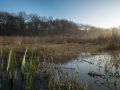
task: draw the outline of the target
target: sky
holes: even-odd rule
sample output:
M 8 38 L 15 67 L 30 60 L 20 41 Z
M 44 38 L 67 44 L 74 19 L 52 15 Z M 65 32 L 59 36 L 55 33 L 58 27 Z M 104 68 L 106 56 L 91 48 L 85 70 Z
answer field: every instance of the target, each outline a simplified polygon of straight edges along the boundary
M 52 16 L 55 20 L 56 18 L 61 19 L 65 19 L 73 21 L 80 24 L 86 24 L 95 26 L 104 28 L 108 28 L 120 25 L 120 0 L 0 0 L 0 11 L 6 11 L 12 13 L 17 13 L 21 11 L 24 11 L 29 14 L 30 13 L 35 13 L 41 16 L 45 16 L 47 17 Z

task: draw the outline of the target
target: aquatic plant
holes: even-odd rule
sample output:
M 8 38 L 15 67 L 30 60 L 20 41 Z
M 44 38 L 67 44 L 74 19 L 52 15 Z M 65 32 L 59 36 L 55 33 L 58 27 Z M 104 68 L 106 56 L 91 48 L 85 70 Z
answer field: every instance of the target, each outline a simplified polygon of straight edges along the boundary
M 69 79 L 66 80 L 68 80 L 67 83 L 64 82 L 65 78 L 64 79 L 64 75 L 62 75 L 62 67 L 60 66 L 56 67 L 54 63 L 55 60 L 53 60 L 54 56 L 50 53 L 48 53 L 53 49 L 48 49 L 49 52 L 41 52 L 40 50 L 40 52 L 36 49 L 33 51 L 29 50 L 28 52 L 28 48 L 25 48 L 25 51 L 20 52 L 19 54 L 22 55 L 21 58 L 15 55 L 18 55 L 15 50 L 14 48 L 8 49 L 10 48 L 5 49 L 8 50 L 6 54 L 6 56 L 3 51 L 2 49 L 1 52 L 1 57 L 4 57 L 3 59 L 6 59 L 7 57 L 7 60 L 4 60 L 4 63 L 7 62 L 7 65 L 3 65 L 5 66 L 3 67 L 7 66 L 6 67 L 5 71 L 2 71 L 0 67 L 0 69 L 0 79 L 4 77 L 1 77 L 2 74 L 1 73 L 6 73 L 8 79 L 7 80 L 9 88 L 9 89 L 13 90 L 14 88 L 14 82 L 21 80 L 22 80 L 22 89 L 29 90 L 34 90 L 35 88 L 35 83 L 33 83 L 37 80 L 43 80 L 48 81 L 45 83 L 48 85 L 44 87 L 47 89 L 52 90 L 56 89 L 63 90 L 73 90 L 78 87 L 79 88 L 78 90 L 83 86 L 80 85 L 79 87 L 79 84 L 75 84 L 75 82 Z M 51 76 L 54 74 L 55 74 L 55 78 Z M 18 64 L 20 64 L 20 67 L 17 67 Z M 1 82 L 1 80 L 0 81 L 0 85 L 2 85 Z M 60 53 L 64 52 L 62 51 L 63 52 L 58 52 Z M 3 56 L 4 53 L 5 56 L 4 56 Z M 46 51 L 46 49 L 44 50 Z M 43 62 L 44 60 L 44 64 Z M 17 73 L 16 71 L 17 69 Z M 18 75 L 19 74 L 21 75 Z
M 28 48 L 26 48 L 23 58 L 21 68 L 22 71 L 24 71 L 25 64 L 26 60 L 25 62 L 26 58 L 26 55 Z
M 10 66 L 11 58 L 12 48 L 9 53 L 8 60 L 7 71 L 8 71 Z

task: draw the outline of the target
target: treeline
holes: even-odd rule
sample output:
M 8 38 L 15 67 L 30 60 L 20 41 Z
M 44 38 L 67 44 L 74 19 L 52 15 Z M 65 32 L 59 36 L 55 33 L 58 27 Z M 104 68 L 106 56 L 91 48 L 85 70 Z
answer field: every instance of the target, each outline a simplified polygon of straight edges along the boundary
M 9 36 L 13 35 L 24 36 L 38 36 L 51 35 L 64 34 L 62 35 L 66 34 L 77 33 L 79 30 L 79 26 L 75 23 L 71 21 L 63 19 L 59 20 L 61 19 L 54 19 L 51 17 L 47 17 L 49 18 L 42 16 L 40 16 L 36 14 L 27 14 L 24 12 L 20 12 L 15 14 L 13 13 L 4 12 L 0 12 L 0 35 L 4 35 Z

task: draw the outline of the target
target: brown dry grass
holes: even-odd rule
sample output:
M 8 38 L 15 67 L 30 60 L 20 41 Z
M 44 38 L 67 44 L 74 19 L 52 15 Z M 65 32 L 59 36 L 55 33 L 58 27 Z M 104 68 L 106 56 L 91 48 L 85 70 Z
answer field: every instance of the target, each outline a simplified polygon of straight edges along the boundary
M 0 45 L 3 46 L 10 46 L 8 45 L 17 47 L 21 46 L 22 47 L 28 46 L 39 47 L 42 45 L 48 45 L 53 44 L 51 45 L 57 44 L 61 44 L 63 45 L 68 44 L 72 45 L 70 44 L 78 44 L 77 48 L 78 47 L 81 46 L 81 49 L 88 50 L 92 47 L 93 50 L 96 50 L 96 46 L 98 50 L 98 46 L 100 49 L 103 48 L 112 49 L 110 50 L 115 49 L 119 49 L 120 45 L 120 32 L 117 30 L 112 29 L 112 30 L 95 31 L 85 31 L 83 34 L 79 35 L 61 35 L 55 36 L 57 35 L 52 36 L 36 37 L 28 37 L 12 36 L 9 37 L 5 36 L 0 36 Z

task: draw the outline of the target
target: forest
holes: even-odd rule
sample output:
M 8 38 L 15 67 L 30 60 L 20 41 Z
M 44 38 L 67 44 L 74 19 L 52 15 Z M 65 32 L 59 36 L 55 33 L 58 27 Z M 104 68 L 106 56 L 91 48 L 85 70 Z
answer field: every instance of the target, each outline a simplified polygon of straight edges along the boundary
M 71 21 L 63 19 L 59 20 L 61 19 L 53 19 L 51 16 L 47 18 L 48 17 L 42 16 L 40 16 L 36 14 L 27 14 L 24 12 L 20 12 L 16 14 L 12 13 L 4 12 L 0 12 L 0 35 L 4 35 L 9 36 L 13 35 L 26 36 L 38 36 L 42 35 L 41 36 L 47 35 L 49 34 L 50 35 L 70 33 L 73 33 L 79 30 L 79 28 L 77 24 Z

